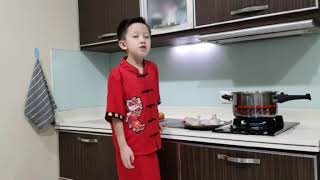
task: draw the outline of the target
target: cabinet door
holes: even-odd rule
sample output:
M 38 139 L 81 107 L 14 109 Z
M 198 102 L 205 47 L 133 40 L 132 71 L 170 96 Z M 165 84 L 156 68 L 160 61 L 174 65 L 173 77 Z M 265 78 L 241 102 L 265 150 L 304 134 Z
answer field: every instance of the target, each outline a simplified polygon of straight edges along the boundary
M 299 11 L 304 11 L 313 9 L 317 9 L 316 2 L 318 0 L 224 0 L 226 1 L 218 0 L 195 0 L 195 12 L 196 26 L 200 26 L 213 24 L 222 23 L 229 21 L 245 19 L 252 19 L 265 16 L 269 16 L 287 13 Z
M 115 153 L 113 144 L 111 136 L 104 136 L 92 135 L 80 134 L 77 136 L 77 140 L 80 144 L 80 151 L 79 156 L 81 167 L 81 171 L 79 172 L 81 175 L 81 180 L 107 180 L 105 179 L 112 180 L 117 180 L 117 173 Z
M 228 13 L 231 15 L 231 19 L 237 19 L 246 18 L 254 16 L 258 16 L 270 13 L 270 0 L 230 0 L 231 11 Z
M 309 8 L 316 8 L 316 1 L 318 0 L 239 0 L 230 0 L 231 2 L 231 9 L 230 13 L 233 19 L 249 18 L 249 17 L 265 15 L 270 14 L 274 14 L 274 15 L 282 13 L 287 13 L 291 11 L 307 10 Z
M 161 34 L 191 29 L 194 27 L 193 18 L 193 0 L 163 0 L 165 1 L 157 0 L 141 0 L 141 5 L 142 9 L 143 17 L 145 17 L 148 23 L 152 29 L 152 35 Z
M 67 133 L 63 132 L 59 132 L 59 157 L 60 173 L 60 177 L 67 178 L 65 179 L 70 179 L 79 180 L 80 178 L 79 169 L 80 169 L 79 165 L 80 161 L 79 156 L 79 148 L 80 150 L 79 144 L 76 139 L 77 135 L 75 134 Z
M 268 0 L 269 4 L 269 13 L 276 13 L 289 11 L 300 10 L 314 9 L 318 8 L 317 5 L 317 1 L 319 0 Z
M 182 180 L 200 179 L 203 180 L 244 180 L 242 179 L 251 180 L 315 180 L 315 156 L 303 155 L 298 155 L 286 153 L 260 152 L 251 152 L 247 150 L 235 150 L 223 149 L 205 146 L 187 145 L 181 145 L 181 170 Z
M 217 160 L 216 153 L 214 148 L 209 148 L 192 145 L 181 144 L 180 147 L 181 170 L 181 180 L 227 180 L 231 179 L 224 176 L 223 175 L 224 167 L 220 165 L 219 167 L 218 163 L 219 163 Z
M 59 132 L 59 145 L 60 173 L 60 177 L 72 179 L 77 180 L 118 180 L 115 156 L 114 148 L 111 136 L 101 135 L 82 134 L 78 133 L 63 132 Z
M 277 152 L 274 154 L 271 152 L 262 153 L 258 152 L 253 152 L 233 150 L 220 149 L 216 149 L 216 154 L 218 165 L 219 167 L 223 167 L 223 176 L 228 176 L 228 179 L 237 180 L 247 179 L 248 180 L 311 180 L 315 180 L 315 156 L 313 157 L 307 155 L 305 156 L 301 154 L 297 155 L 287 153 Z M 232 176 L 230 177 L 230 173 Z
M 108 34 L 112 35 L 112 34 L 116 35 L 117 31 L 117 27 L 122 20 L 127 18 L 138 17 L 140 16 L 139 0 L 129 0 L 131 1 L 125 0 L 113 0 L 109 1 L 106 2 L 108 2 L 106 6 L 105 17 L 106 21 L 105 22 L 105 33 Z M 110 37 L 103 38 L 106 40 L 111 39 L 116 37 L 114 36 L 115 37 L 110 36 Z
M 162 149 L 158 152 L 160 167 L 161 175 L 161 179 L 164 180 L 178 180 L 179 172 L 179 147 L 178 143 L 173 141 L 167 140 L 162 140 Z
M 94 43 L 102 41 L 103 40 L 97 37 L 105 33 L 105 18 L 104 13 L 105 15 L 106 0 L 78 0 L 79 14 L 79 19 L 80 41 L 80 45 Z
M 231 7 L 230 0 L 195 0 L 195 25 L 198 26 L 209 25 L 209 24 L 222 22 L 229 21 L 232 17 L 230 14 L 231 11 Z

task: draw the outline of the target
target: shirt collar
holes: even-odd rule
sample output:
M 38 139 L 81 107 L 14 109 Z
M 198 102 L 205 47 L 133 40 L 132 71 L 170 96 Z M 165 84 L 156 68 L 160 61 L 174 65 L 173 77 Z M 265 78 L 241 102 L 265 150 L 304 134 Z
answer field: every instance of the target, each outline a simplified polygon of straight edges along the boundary
M 135 73 L 139 75 L 140 74 L 138 69 L 129 63 L 128 63 L 126 59 L 127 59 L 127 56 L 123 57 L 121 61 L 120 66 L 127 70 Z M 143 60 L 144 72 L 144 74 L 148 73 L 146 71 L 147 67 L 146 69 L 148 63 L 146 63 L 146 60 Z

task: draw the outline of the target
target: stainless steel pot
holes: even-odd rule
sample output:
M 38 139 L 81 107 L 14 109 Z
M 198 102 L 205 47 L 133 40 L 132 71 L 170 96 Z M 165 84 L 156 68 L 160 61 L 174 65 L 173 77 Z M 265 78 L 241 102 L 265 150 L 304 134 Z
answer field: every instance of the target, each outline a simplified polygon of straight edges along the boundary
M 310 94 L 302 95 L 289 95 L 282 93 L 278 94 L 274 91 L 256 91 L 254 92 L 233 92 L 232 95 L 223 95 L 222 98 L 233 102 L 233 113 L 235 117 L 257 118 L 258 117 L 275 117 L 277 114 L 277 103 L 281 103 L 292 100 L 305 99 L 311 100 Z

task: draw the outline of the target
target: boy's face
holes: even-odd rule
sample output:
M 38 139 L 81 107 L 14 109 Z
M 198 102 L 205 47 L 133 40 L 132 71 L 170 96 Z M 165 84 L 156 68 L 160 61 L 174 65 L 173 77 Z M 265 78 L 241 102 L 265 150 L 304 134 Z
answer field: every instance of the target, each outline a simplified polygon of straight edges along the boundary
M 138 58 L 143 58 L 147 56 L 150 50 L 151 42 L 150 34 L 148 29 L 147 26 L 141 23 L 133 23 L 128 27 L 127 32 L 125 36 L 125 39 L 119 41 L 119 45 L 121 49 L 126 50 L 128 54 L 132 55 Z

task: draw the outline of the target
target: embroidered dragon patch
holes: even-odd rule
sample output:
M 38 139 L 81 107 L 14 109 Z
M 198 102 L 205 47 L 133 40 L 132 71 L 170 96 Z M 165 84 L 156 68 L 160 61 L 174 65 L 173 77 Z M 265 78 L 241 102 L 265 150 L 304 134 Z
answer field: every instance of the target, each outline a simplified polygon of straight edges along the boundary
M 129 128 L 132 129 L 133 132 L 138 133 L 145 129 L 145 125 L 140 120 L 140 118 L 143 108 L 142 102 L 140 98 L 136 97 L 132 97 L 132 98 L 126 101 L 126 103 L 128 111 L 126 118 L 126 122 L 129 124 Z

